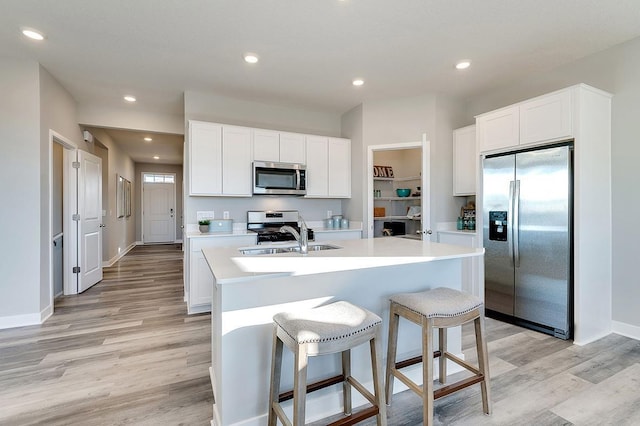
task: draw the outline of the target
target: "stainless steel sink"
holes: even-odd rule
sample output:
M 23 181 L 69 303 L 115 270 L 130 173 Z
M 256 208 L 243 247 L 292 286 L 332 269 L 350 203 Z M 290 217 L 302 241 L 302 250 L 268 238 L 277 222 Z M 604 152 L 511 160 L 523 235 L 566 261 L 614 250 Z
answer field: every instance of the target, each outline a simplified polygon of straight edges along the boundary
M 291 246 L 289 247 L 267 247 L 249 248 L 239 249 L 240 252 L 245 255 L 256 255 L 273 254 L 295 252 L 300 252 L 300 246 Z M 324 250 L 337 249 L 342 248 L 334 245 L 326 244 L 312 244 L 308 246 L 308 251 L 319 251 Z

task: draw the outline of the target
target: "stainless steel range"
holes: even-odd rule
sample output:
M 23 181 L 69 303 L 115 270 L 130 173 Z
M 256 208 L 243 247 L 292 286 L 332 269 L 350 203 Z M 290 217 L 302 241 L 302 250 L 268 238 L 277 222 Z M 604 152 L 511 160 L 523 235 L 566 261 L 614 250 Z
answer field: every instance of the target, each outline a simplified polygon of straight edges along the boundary
M 247 211 L 247 229 L 256 232 L 258 236 L 257 240 L 258 244 L 262 244 L 271 242 L 292 241 L 296 240 L 291 233 L 286 233 L 280 232 L 280 228 L 286 225 L 290 226 L 299 232 L 300 228 L 298 224 L 299 220 L 299 214 L 297 210 L 287 210 L 283 211 Z M 313 229 L 307 229 L 308 240 L 312 241 L 314 238 Z

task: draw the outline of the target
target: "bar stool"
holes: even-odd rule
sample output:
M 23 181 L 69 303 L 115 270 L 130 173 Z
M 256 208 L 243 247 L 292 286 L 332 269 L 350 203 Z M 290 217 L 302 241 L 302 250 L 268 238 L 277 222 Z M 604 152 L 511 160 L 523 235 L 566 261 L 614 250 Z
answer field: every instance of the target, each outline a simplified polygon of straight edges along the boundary
M 343 400 L 345 417 L 331 424 L 336 425 L 352 425 L 372 416 L 377 415 L 377 425 L 386 426 L 386 406 L 384 399 L 382 380 L 382 368 L 380 356 L 381 328 L 382 321 L 380 317 L 367 310 L 343 301 L 339 301 L 328 305 L 302 311 L 278 313 L 274 317 L 274 333 L 272 357 L 268 425 L 275 426 L 278 418 L 285 425 L 292 424 L 284 412 L 280 403 L 293 398 L 293 426 L 299 426 L 305 424 L 305 410 L 306 394 L 331 385 L 343 383 Z M 342 354 L 342 374 L 307 386 L 307 357 L 338 353 Z M 351 375 L 350 349 L 366 342 L 370 344 L 371 361 L 374 389 L 373 395 Z M 291 392 L 280 393 L 280 385 L 283 344 L 295 354 L 294 377 L 294 386 Z M 352 414 L 351 399 L 351 386 L 360 392 L 373 406 Z
M 423 421 L 425 426 L 432 424 L 434 400 L 480 382 L 484 414 L 491 414 L 488 356 L 486 341 L 484 335 L 484 313 L 482 300 L 472 295 L 448 288 L 436 288 L 425 292 L 397 294 L 390 297 L 390 318 L 386 381 L 386 400 L 389 405 L 392 399 L 394 376 L 400 380 L 423 399 Z M 478 368 L 447 352 L 446 328 L 458 326 L 474 320 Z M 422 327 L 422 356 L 396 362 L 398 330 L 400 316 Z M 439 383 L 446 383 L 446 360 L 450 360 L 475 374 L 470 377 L 433 391 L 433 360 L 439 357 Z M 423 361 L 423 384 L 422 388 L 398 370 L 403 368 Z M 439 328 L 439 350 L 434 351 L 432 328 Z

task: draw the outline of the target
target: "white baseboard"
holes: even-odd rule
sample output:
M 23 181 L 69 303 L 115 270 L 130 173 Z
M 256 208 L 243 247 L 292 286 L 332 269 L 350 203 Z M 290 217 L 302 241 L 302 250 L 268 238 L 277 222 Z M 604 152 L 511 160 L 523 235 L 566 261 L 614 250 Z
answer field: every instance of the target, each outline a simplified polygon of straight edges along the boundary
M 121 252 L 109 260 L 107 261 L 103 261 L 102 266 L 105 267 L 109 267 L 116 263 L 119 260 L 137 245 L 138 245 L 138 242 L 135 242 L 131 244 Z
M 42 323 L 52 315 L 53 315 L 53 304 L 49 304 L 45 309 L 41 311 L 40 316 L 40 323 Z
M 621 322 L 616 321 L 612 321 L 612 331 L 617 334 L 632 338 L 636 340 L 640 340 L 640 327 Z
M 0 329 L 3 329 L 19 327 L 41 324 L 41 318 L 42 318 L 40 313 L 34 313 L 30 314 L 26 314 L 0 317 Z
M 136 240 L 135 245 L 144 245 L 143 241 L 137 241 Z

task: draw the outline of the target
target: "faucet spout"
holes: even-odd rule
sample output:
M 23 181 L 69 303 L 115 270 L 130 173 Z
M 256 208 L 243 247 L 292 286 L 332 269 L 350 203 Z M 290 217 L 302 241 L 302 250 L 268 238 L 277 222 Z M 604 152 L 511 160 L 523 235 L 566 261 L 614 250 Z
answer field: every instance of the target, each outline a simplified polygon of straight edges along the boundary
M 292 227 L 288 225 L 285 225 L 280 228 L 280 232 L 287 232 L 291 233 L 299 245 L 301 255 L 308 254 L 308 230 L 304 220 L 300 215 L 300 232 L 297 231 Z

